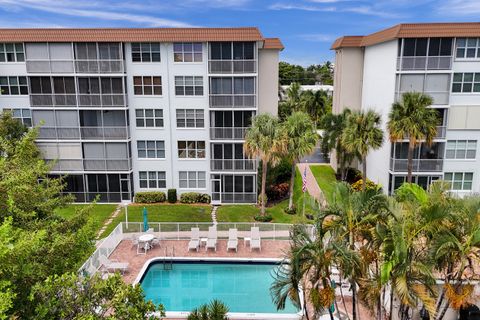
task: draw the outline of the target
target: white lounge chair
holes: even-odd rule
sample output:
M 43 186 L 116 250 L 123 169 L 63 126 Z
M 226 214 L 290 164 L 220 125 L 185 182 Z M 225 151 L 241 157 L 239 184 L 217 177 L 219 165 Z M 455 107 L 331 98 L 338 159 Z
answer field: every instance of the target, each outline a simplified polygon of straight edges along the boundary
M 217 246 L 217 231 L 216 226 L 210 226 L 208 232 L 206 247 L 206 252 L 210 247 L 210 249 L 214 249 L 216 252 Z
M 227 244 L 227 251 L 231 249 L 236 251 L 237 253 L 238 246 L 238 242 L 237 229 L 229 229 L 229 236 Z
M 129 263 L 125 262 L 119 262 L 115 260 L 111 260 L 106 257 L 102 255 L 100 255 L 99 259 L 102 266 L 108 271 L 115 271 L 113 272 L 119 271 L 123 273 L 127 271 L 129 266 Z
M 261 239 L 260 234 L 259 227 L 252 227 L 251 230 L 250 250 L 251 252 L 252 250 L 253 249 L 257 249 L 261 251 Z
M 199 229 L 200 228 L 191 228 L 191 236 L 190 240 L 188 244 L 188 249 L 189 251 L 193 249 L 197 251 L 198 252 L 200 244 Z

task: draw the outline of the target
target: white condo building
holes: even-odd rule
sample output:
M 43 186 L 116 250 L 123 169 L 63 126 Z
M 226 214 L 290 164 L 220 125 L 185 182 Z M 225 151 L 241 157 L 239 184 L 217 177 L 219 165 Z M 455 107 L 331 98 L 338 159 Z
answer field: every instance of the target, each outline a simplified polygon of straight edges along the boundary
M 9 109 L 28 126 L 41 126 L 37 143 L 45 159 L 56 160 L 52 176 L 66 175 L 67 187 L 65 192 L 74 194 L 78 202 L 91 201 L 99 194 L 102 202 L 118 202 L 131 199 L 137 191 L 164 191 L 174 187 L 179 194 L 192 191 L 211 194 L 213 203 L 255 203 L 257 198 L 257 163 L 255 159 L 248 159 L 243 152 L 244 134 L 255 114 L 266 112 L 276 114 L 278 103 L 278 56 L 283 47 L 278 38 L 264 38 L 257 28 L 159 28 L 155 29 L 1 29 L 0 34 L 0 109 Z
M 428 186 L 433 180 L 442 179 L 451 182 L 452 190 L 459 195 L 480 191 L 480 152 L 477 151 L 480 138 L 480 23 L 421 23 L 419 24 L 402 24 L 365 36 L 345 36 L 336 40 L 332 46 L 336 53 L 333 108 L 334 112 L 339 112 L 346 107 L 353 109 L 373 109 L 382 115 L 382 126 L 385 131 L 389 113 L 393 102 L 398 100 L 403 93 L 410 91 L 424 92 L 433 98 L 434 103 L 431 107 L 437 109 L 442 120 L 434 144 L 430 147 L 423 144 L 415 150 L 413 168 L 414 182 L 424 187 Z M 408 142 L 391 143 L 386 132 L 383 146 L 378 150 L 371 152 L 367 159 L 367 176 L 373 181 L 381 184 L 386 192 L 391 193 L 406 180 Z

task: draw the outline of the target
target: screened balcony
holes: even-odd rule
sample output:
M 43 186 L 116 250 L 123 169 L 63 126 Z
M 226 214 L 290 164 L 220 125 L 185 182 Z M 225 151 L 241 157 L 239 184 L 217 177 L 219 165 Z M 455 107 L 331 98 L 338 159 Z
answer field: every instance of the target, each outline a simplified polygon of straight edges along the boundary
M 210 77 L 210 107 L 215 108 L 255 108 L 256 104 L 255 77 Z
M 423 143 L 416 147 L 413 152 L 413 172 L 439 172 L 443 171 L 443 167 L 445 148 L 445 142 L 439 142 L 437 143 L 433 143 L 430 147 Z M 392 143 L 390 163 L 390 170 L 396 172 L 407 172 L 408 168 L 408 142 Z
M 257 167 L 257 161 L 250 159 L 211 159 L 211 171 L 256 171 Z
M 124 73 L 124 62 L 123 60 L 121 43 L 75 43 L 75 71 L 78 73 Z
M 79 115 L 80 117 L 80 130 L 82 139 L 87 140 L 124 140 L 130 138 L 126 111 L 120 110 L 81 110 Z
M 452 57 L 453 59 L 452 48 L 453 38 L 406 38 L 404 39 L 399 39 L 399 45 L 397 65 L 397 70 L 409 71 L 416 70 L 450 70 L 452 66 Z
M 122 77 L 81 77 L 77 79 L 78 85 L 78 91 L 79 107 L 125 107 L 125 91 Z
M 255 42 L 211 42 L 209 45 L 209 73 L 214 74 L 234 74 L 257 73 L 256 46 Z
M 74 77 L 29 77 L 30 95 L 30 101 L 32 106 L 61 107 L 73 107 L 77 106 L 77 103 Z
M 247 130 L 251 124 L 251 120 L 255 113 L 254 111 L 210 111 L 210 138 L 213 140 L 244 140 L 245 134 Z
M 450 84 L 451 78 L 450 74 L 402 74 L 398 75 L 397 74 L 396 85 L 395 101 L 400 101 L 403 94 L 407 92 L 422 92 L 432 97 L 434 105 L 445 105 L 449 104 L 450 90 Z

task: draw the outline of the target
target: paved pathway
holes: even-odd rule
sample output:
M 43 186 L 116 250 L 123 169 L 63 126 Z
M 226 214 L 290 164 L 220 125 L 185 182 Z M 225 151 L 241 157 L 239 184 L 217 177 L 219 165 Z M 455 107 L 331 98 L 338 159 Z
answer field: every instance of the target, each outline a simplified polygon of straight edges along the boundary
M 216 213 L 218 208 L 218 206 L 214 205 L 212 206 L 211 217 L 212 221 L 215 226 L 217 223 Z
M 120 214 L 122 207 L 123 206 L 119 204 L 116 208 L 112 215 L 105 221 L 102 227 L 97 234 L 97 238 L 99 238 L 110 224 L 112 223 L 114 218 L 115 218 Z
M 306 180 L 307 190 L 309 194 L 313 197 L 324 207 L 326 206 L 326 201 L 322 191 L 321 190 L 313 174 L 310 169 L 310 164 L 306 163 L 300 163 L 297 165 L 301 174 L 303 180 L 304 171 L 306 167 Z

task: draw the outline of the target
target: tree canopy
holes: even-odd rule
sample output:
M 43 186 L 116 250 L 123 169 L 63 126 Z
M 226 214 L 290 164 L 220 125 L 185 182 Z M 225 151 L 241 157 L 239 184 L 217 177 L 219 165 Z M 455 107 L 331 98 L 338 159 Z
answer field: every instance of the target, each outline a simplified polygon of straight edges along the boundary
M 303 85 L 313 85 L 316 83 L 321 83 L 325 85 L 333 85 L 333 66 L 331 62 L 328 61 L 323 64 L 311 65 L 305 68 L 299 65 L 296 65 L 285 62 L 279 62 L 279 81 L 281 85 L 289 85 L 293 82 L 297 82 Z

